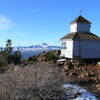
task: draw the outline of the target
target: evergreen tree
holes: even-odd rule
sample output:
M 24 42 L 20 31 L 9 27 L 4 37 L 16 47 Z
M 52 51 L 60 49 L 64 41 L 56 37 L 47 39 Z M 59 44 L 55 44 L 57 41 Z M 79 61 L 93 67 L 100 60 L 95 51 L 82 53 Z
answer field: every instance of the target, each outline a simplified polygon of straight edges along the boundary
M 20 50 L 19 52 L 19 48 L 18 50 L 14 52 L 13 57 L 14 59 L 13 60 L 14 64 L 20 64 L 21 62 L 21 58 L 22 56 Z
M 0 51 L 0 72 L 3 72 L 5 68 L 8 64 L 7 57 L 7 53 L 6 55 L 5 51 Z
M 21 59 L 22 55 L 21 57 L 21 52 L 18 50 L 13 53 L 12 41 L 9 39 L 6 41 L 6 46 L 3 50 L 1 47 L 0 54 L 0 71 L 3 72 L 8 64 L 14 63 L 15 64 L 20 64 L 21 63 Z
M 9 38 L 6 42 L 5 53 L 6 51 L 7 55 L 10 55 L 12 52 L 13 47 L 12 46 L 12 42 Z

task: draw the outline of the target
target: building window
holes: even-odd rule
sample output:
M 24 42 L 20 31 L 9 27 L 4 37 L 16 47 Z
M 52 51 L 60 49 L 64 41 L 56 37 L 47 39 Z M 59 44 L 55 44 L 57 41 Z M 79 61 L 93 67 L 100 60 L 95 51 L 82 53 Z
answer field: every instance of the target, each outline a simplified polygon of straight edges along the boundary
M 61 44 L 62 48 L 62 49 L 66 49 L 66 42 L 62 42 L 62 46 Z

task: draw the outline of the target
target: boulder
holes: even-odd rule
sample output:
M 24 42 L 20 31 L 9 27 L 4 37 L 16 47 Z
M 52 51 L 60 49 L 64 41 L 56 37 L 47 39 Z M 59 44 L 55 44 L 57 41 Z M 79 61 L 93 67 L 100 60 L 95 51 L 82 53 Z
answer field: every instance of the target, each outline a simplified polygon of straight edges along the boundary
M 100 91 L 100 84 L 97 84 L 96 87 L 97 90 Z
M 89 76 L 89 73 L 85 71 L 83 72 L 79 75 L 79 78 L 85 78 Z
M 68 70 L 68 66 L 66 65 L 64 65 L 64 69 L 67 70 Z

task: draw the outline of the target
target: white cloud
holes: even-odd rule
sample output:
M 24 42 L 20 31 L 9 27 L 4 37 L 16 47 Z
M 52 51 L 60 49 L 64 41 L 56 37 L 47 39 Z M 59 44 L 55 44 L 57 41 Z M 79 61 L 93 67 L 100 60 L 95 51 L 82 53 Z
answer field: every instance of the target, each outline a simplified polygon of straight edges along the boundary
M 12 28 L 13 24 L 11 20 L 10 20 L 4 16 L 0 15 L 0 30 L 6 30 Z

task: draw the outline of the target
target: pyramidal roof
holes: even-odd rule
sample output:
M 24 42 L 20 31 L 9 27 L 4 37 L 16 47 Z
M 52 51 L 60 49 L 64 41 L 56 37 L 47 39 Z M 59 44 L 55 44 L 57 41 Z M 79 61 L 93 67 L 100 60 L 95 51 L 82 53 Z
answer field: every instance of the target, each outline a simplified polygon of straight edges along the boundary
M 78 16 L 75 20 L 71 22 L 71 24 L 76 23 L 78 22 L 83 23 L 91 24 L 92 23 L 83 17 L 82 16 Z

